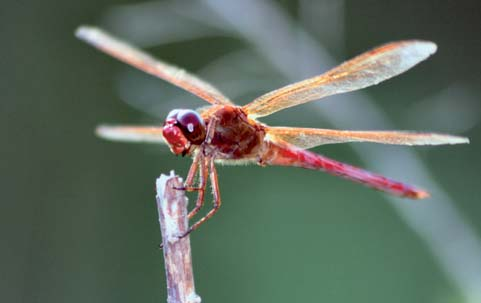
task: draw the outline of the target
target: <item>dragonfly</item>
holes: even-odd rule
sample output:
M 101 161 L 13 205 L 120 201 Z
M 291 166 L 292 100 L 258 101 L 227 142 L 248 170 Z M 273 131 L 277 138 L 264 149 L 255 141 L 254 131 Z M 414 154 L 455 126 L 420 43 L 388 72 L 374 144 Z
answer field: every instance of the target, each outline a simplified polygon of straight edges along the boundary
M 388 43 L 361 54 L 322 74 L 266 93 L 244 106 L 238 106 L 212 85 L 185 70 L 160 60 L 98 28 L 82 25 L 76 32 L 77 37 L 105 53 L 136 68 L 166 81 L 206 101 L 211 105 L 196 110 L 186 109 L 174 109 L 167 116 L 162 126 L 100 125 L 95 132 L 101 137 L 112 141 L 145 142 L 167 144 L 174 155 L 191 156 L 193 160 L 181 191 L 197 192 L 196 204 L 187 216 L 191 220 L 202 208 L 209 178 L 213 195 L 213 206 L 207 214 L 195 222 L 182 237 L 186 236 L 213 216 L 220 209 L 221 201 L 216 164 L 245 164 L 252 163 L 262 166 L 290 166 L 326 172 L 396 196 L 414 199 L 423 199 L 430 196 L 426 190 L 391 179 L 307 150 L 325 144 L 352 142 L 367 142 L 398 145 L 434 145 L 470 143 L 468 138 L 444 134 L 406 131 L 367 131 L 285 127 L 272 127 L 257 119 L 285 109 L 336 94 L 344 93 L 372 86 L 406 71 L 436 52 L 436 43 L 420 40 L 407 40 Z

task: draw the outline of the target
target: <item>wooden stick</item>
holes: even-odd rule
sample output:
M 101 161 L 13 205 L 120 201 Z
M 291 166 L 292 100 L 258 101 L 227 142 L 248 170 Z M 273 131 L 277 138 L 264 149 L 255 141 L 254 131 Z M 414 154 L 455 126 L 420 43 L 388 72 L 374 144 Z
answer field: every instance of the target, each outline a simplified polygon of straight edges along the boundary
M 183 187 L 182 180 L 171 171 L 170 176 L 162 175 L 156 180 L 156 188 L 157 194 L 156 198 L 163 243 L 163 250 L 167 283 L 167 303 L 200 303 L 201 299 L 195 292 L 194 279 L 192 265 L 190 241 L 189 235 L 179 240 L 179 236 L 184 234 L 188 230 L 187 207 L 187 199 L 184 191 L 175 189 Z

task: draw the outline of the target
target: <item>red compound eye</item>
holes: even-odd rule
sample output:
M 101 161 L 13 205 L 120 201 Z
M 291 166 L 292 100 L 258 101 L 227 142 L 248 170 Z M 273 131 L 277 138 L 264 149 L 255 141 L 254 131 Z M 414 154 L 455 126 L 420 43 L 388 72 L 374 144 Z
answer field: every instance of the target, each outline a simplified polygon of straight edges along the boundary
M 177 124 L 182 131 L 185 137 L 192 143 L 197 145 L 201 144 L 204 140 L 206 135 L 206 129 L 204 121 L 198 113 L 192 110 L 180 110 L 177 114 Z
M 166 119 L 166 123 L 172 124 L 178 127 L 182 132 L 186 139 L 187 139 L 193 144 L 197 145 L 201 144 L 204 140 L 206 135 L 206 127 L 204 122 L 202 118 L 196 111 L 185 109 L 175 109 L 170 112 Z
M 177 120 L 177 117 L 179 113 L 180 112 L 185 110 L 179 109 L 173 109 L 175 110 L 171 110 L 167 116 L 166 121 L 169 120 Z

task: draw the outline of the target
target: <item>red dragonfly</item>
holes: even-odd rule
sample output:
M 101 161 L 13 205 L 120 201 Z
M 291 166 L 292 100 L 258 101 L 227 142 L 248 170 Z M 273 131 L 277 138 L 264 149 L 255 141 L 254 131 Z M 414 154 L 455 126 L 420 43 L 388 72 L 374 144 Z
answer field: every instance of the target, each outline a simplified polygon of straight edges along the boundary
M 221 205 L 221 200 L 215 163 L 232 164 L 256 163 L 261 166 L 271 165 L 300 167 L 308 169 L 324 171 L 393 195 L 415 199 L 430 197 L 427 191 L 367 171 L 306 150 L 324 144 L 351 142 L 369 142 L 402 145 L 432 145 L 469 143 L 468 138 L 441 134 L 398 131 L 360 131 L 283 127 L 272 127 L 258 121 L 257 118 L 269 115 L 283 109 L 316 100 L 327 96 L 356 90 L 373 85 L 402 73 L 424 60 L 436 51 L 436 44 L 427 41 L 409 40 L 389 43 L 364 53 L 320 75 L 286 86 L 263 95 L 243 107 L 236 105 L 210 84 L 181 69 L 159 60 L 97 28 L 81 26 L 76 33 L 77 37 L 106 53 L 145 72 L 169 82 L 197 96 L 211 104 L 196 111 L 188 109 L 174 109 L 168 115 L 163 126 L 117 126 L 103 125 L 98 127 L 97 134 L 106 139 L 122 141 L 167 143 L 174 155 L 193 156 L 193 162 L 187 175 L 183 190 L 198 192 L 196 204 L 189 214 L 189 219 L 195 216 L 203 205 L 207 179 L 210 178 L 214 198 L 213 207 L 207 214 L 191 226 L 184 237 L 214 215 Z M 198 174 L 198 185 L 194 182 Z

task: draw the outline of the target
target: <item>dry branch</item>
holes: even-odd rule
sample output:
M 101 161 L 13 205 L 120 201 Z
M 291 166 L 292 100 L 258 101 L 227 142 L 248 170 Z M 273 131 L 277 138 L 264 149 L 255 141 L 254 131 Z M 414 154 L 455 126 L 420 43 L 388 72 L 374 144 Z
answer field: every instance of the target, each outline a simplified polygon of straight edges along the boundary
M 195 292 L 191 253 L 190 240 L 189 235 L 179 240 L 179 235 L 183 234 L 188 230 L 187 207 L 187 199 L 184 191 L 175 189 L 183 186 L 181 179 L 172 172 L 170 176 L 162 175 L 156 180 L 156 188 L 157 194 L 156 198 L 163 243 L 163 250 L 167 283 L 167 303 L 200 303 L 201 299 Z

